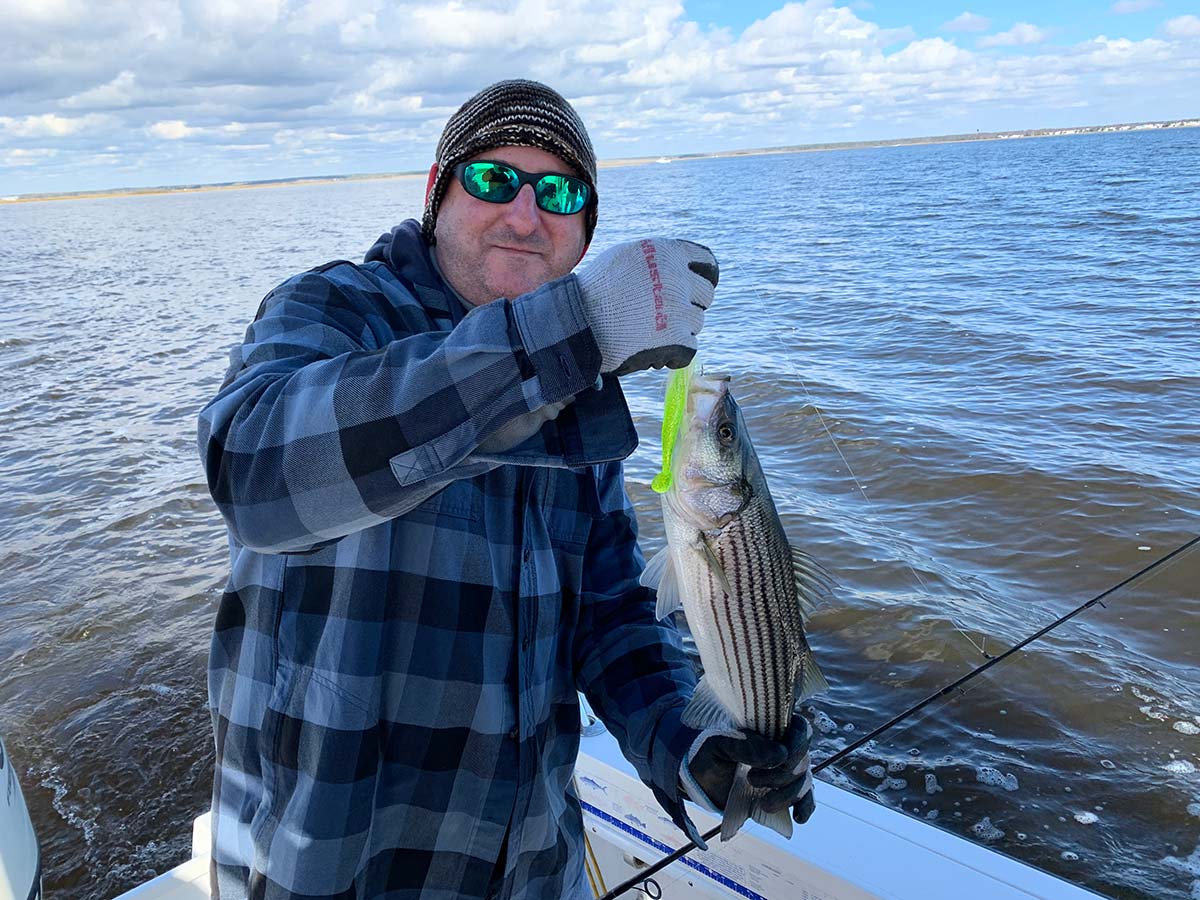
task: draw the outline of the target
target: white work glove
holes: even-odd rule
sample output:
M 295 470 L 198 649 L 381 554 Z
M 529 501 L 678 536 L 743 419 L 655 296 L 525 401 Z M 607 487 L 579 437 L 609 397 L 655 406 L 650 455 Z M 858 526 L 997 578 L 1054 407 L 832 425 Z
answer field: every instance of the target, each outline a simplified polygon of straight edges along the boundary
M 712 302 L 719 272 L 717 262 L 707 247 L 689 241 L 657 238 L 622 243 L 603 252 L 577 275 L 588 320 L 602 355 L 601 372 L 622 375 L 642 369 L 683 367 L 691 361 L 697 349 L 696 336 L 703 326 L 704 312 Z

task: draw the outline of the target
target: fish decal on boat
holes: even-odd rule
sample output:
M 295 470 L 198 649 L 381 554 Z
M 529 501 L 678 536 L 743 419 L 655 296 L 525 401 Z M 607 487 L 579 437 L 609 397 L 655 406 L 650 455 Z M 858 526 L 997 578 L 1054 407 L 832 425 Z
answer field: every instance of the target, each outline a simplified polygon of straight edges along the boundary
M 813 657 L 802 626 L 805 612 L 831 592 L 832 580 L 809 556 L 790 547 L 740 410 L 729 389 L 730 378 L 707 377 L 692 365 L 672 373 L 664 425 L 664 478 L 656 479 L 655 489 L 661 492 L 667 544 L 647 565 L 640 582 L 657 590 L 657 615 L 661 619 L 682 607 L 699 653 L 704 673 L 682 720 L 691 727 L 729 732 L 744 728 L 777 740 L 783 739 L 797 702 L 829 687 Z M 721 838 L 727 841 L 749 817 L 790 838 L 793 831 L 789 809 L 767 815 L 757 805 L 765 791 L 750 787 L 743 764 L 737 773 L 724 810 Z

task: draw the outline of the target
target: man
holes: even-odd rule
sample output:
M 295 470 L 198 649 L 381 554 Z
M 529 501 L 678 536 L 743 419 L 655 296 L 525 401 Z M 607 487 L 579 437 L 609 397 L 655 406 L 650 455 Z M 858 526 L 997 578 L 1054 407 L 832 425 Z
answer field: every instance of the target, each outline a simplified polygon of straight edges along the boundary
M 637 583 L 643 563 L 620 466 L 637 441 L 616 375 L 690 361 L 717 279 L 716 260 L 699 244 L 659 239 L 615 246 L 574 276 L 598 219 L 594 152 L 578 115 L 560 95 L 538 83 L 508 80 L 481 91 L 448 120 L 430 172 L 423 223 L 405 222 L 380 238 L 360 265 L 338 260 L 289 280 L 267 295 L 217 394 L 201 413 L 199 441 L 211 491 L 229 527 L 233 570 L 215 624 L 209 683 L 217 752 L 213 807 L 213 895 L 232 897 L 583 897 L 580 806 L 570 787 L 581 725 L 576 690 L 582 690 L 673 819 L 694 833 L 682 809 L 681 778 L 710 809 L 723 805 L 738 758 L 755 765 L 779 809 L 806 796 L 807 730 L 799 724 L 787 748 L 754 736 L 708 736 L 680 722 L 695 680 L 672 626 L 654 620 L 654 597 Z

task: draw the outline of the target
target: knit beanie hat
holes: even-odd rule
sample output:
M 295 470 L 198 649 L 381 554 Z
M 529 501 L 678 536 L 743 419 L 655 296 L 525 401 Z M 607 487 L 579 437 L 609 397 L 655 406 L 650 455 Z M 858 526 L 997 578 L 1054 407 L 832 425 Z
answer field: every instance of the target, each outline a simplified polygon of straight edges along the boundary
M 422 223 L 422 234 L 432 246 L 438 210 L 450 183 L 455 165 L 485 151 L 504 146 L 536 147 L 557 156 L 590 185 L 592 197 L 584 212 L 586 241 L 590 242 L 597 220 L 596 163 L 593 148 L 581 119 L 565 98 L 547 86 L 530 80 L 505 80 L 487 87 L 465 102 L 448 120 L 436 149 L 437 175 L 427 198 Z

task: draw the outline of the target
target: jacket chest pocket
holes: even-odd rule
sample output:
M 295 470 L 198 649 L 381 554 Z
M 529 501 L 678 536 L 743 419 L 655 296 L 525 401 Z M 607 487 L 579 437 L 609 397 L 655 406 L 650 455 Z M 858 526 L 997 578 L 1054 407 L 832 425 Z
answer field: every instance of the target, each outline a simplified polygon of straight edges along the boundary
M 454 522 L 477 522 L 482 518 L 483 506 L 483 492 L 477 483 L 477 479 L 465 478 L 452 481 L 406 514 L 407 519 L 429 525 L 448 525 L 455 528 Z
M 594 520 L 598 517 L 600 508 L 596 482 L 591 469 L 576 470 L 543 470 L 538 473 L 535 507 L 539 512 L 546 535 L 552 545 L 581 554 L 588 540 Z

